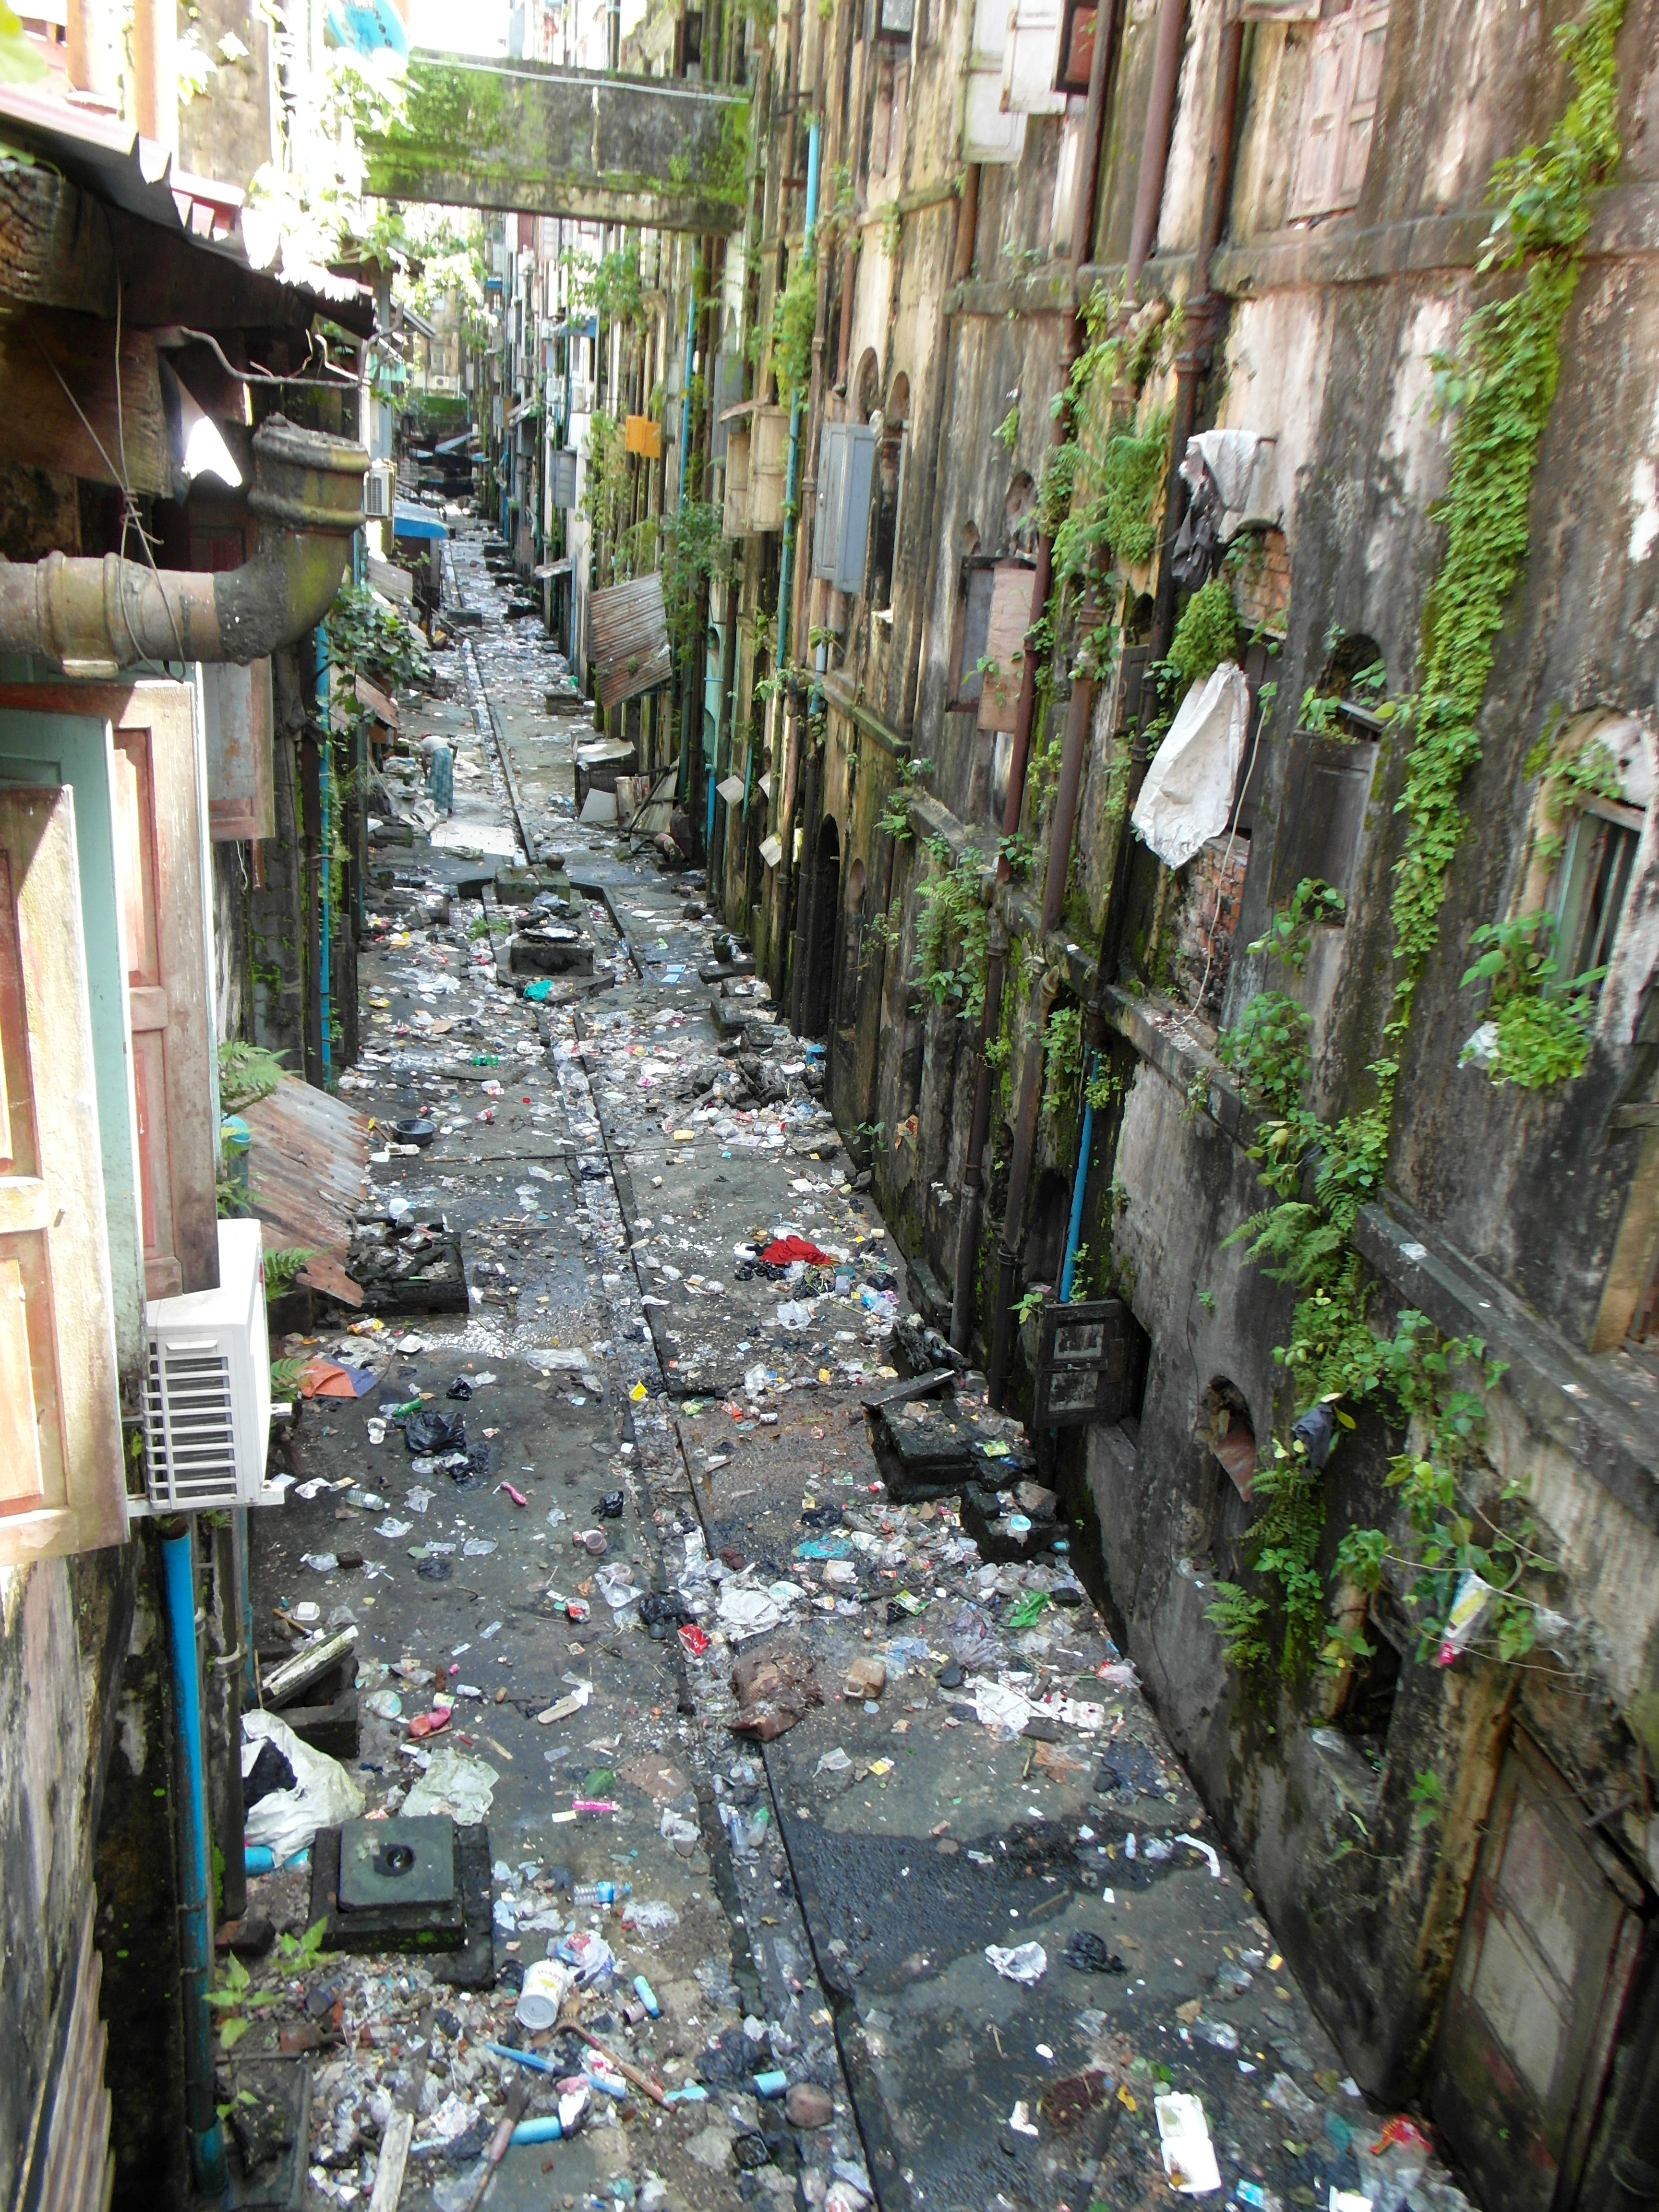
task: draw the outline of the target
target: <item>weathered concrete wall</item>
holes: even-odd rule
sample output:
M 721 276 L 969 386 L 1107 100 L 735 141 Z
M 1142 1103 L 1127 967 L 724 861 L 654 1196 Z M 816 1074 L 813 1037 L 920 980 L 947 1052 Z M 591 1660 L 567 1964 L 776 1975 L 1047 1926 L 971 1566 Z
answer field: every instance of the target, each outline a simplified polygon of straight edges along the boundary
M 0 1978 L 0 2039 L 9 2059 L 0 2074 L 0 2190 L 8 2203 L 17 2202 L 36 2112 L 55 2066 L 53 2029 L 74 1975 L 93 1870 L 93 1846 L 133 1601 L 133 1563 L 131 1548 L 0 1571 L 0 1939 L 6 1968 Z

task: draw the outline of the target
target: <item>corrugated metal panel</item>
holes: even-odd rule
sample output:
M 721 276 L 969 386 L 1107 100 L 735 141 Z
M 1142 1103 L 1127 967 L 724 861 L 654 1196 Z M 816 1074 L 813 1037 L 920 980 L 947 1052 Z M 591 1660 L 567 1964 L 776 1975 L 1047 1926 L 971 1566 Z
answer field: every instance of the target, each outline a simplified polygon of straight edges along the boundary
M 672 671 L 660 574 L 654 573 L 593 592 L 589 599 L 589 653 L 596 671 L 600 702 L 604 710 L 671 681 Z
M 337 1262 L 346 1253 L 356 1207 L 363 1201 L 370 1140 L 366 1116 L 296 1077 L 289 1076 L 271 1096 L 241 1110 L 253 1137 L 249 1153 L 249 1191 L 253 1211 L 267 1227 L 266 1250 L 301 1248 Z M 333 1290 L 331 1280 L 319 1285 Z
M 31 2212 L 99 2212 L 107 2203 L 112 2172 L 109 2148 L 111 2102 L 104 2077 L 107 2030 L 98 2014 L 102 1960 L 93 1940 L 93 1896 L 89 1892 L 73 1975 L 60 1995 L 54 2039 L 60 2053 L 36 2112 L 34 2141 L 27 2148 L 18 2203 L 31 2206 Z

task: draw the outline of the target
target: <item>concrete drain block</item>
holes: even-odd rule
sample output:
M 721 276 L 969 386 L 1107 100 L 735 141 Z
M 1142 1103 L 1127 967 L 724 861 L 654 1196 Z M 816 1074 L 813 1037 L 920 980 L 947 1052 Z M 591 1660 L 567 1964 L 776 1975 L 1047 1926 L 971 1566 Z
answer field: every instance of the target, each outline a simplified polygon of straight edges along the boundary
M 430 1954 L 434 1975 L 456 1987 L 488 1988 L 494 1981 L 490 1852 L 486 1826 L 459 1826 L 446 1815 L 374 1821 L 358 1820 L 319 1832 L 313 1845 L 310 1920 L 325 1923 L 325 1948 L 367 1953 L 399 1951 Z

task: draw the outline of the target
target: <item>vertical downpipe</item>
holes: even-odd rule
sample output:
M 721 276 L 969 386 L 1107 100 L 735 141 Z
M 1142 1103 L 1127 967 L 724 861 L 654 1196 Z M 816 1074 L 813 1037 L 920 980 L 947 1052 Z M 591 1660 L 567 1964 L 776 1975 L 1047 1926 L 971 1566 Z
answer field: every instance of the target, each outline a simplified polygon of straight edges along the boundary
M 799 388 L 792 394 L 777 615 L 777 648 L 775 672 L 781 678 L 788 661 L 793 554 L 800 525 L 795 508 L 799 486 L 801 397 Z M 777 869 L 777 937 L 774 947 L 775 989 L 781 986 L 783 932 L 789 905 L 789 888 L 785 880 L 793 873 L 793 824 L 787 825 L 784 810 L 789 797 L 787 738 L 774 757 L 782 759 L 786 766 L 775 778 L 777 829 L 781 836 L 787 825 L 791 833 Z M 818 188 L 820 126 L 816 118 L 810 125 L 803 253 L 813 251 Z M 789 722 L 787 691 L 781 690 L 777 703 L 779 726 L 787 732 Z
M 180 1853 L 180 1952 L 185 2037 L 186 2113 L 192 2172 L 197 2187 L 204 2196 L 221 2197 L 230 2185 L 224 2140 L 215 2098 L 211 2014 L 207 2000 L 213 1954 L 208 1836 L 197 1632 L 192 1534 L 187 1520 L 161 1523 L 161 1555 L 176 1743 Z
M 777 670 L 781 672 L 787 659 L 793 557 L 799 522 L 791 514 L 799 490 L 801 410 L 799 391 L 792 397 L 790 428 L 785 495 L 785 523 L 779 584 Z M 818 191 L 820 126 L 816 118 L 810 126 L 803 252 L 812 252 Z

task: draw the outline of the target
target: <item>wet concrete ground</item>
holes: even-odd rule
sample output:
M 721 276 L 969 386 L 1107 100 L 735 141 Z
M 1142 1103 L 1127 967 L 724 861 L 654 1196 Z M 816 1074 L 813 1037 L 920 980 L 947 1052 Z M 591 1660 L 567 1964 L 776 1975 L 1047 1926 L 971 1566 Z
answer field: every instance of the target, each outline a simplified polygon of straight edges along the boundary
M 490 871 L 511 842 L 554 857 L 594 951 L 594 976 L 556 980 L 539 1006 L 506 971 L 513 915 L 495 897 L 453 897 L 447 925 L 392 913 L 362 961 L 365 1052 L 345 1094 L 382 1122 L 424 1111 L 440 1126 L 430 1150 L 376 1158 L 374 1206 L 441 1215 L 462 1240 L 471 1310 L 320 1340 L 374 1348 L 385 1371 L 366 1397 L 307 1404 L 284 1450 L 298 1481 L 284 1509 L 255 1517 L 254 1568 L 259 1617 L 303 1601 L 360 1624 L 362 1691 L 395 1693 L 397 1717 L 365 1717 L 356 1777 L 374 1809 L 412 1788 L 486 1790 L 496 1902 L 494 1990 L 453 1993 L 414 1962 L 335 1956 L 291 1986 L 337 1990 L 341 2047 L 316 2059 L 309 2203 L 367 2202 L 392 2104 L 421 2103 L 403 2205 L 463 2206 L 516 2066 L 482 2048 L 504 2034 L 574 2061 L 575 2046 L 514 2030 L 514 1975 L 577 1927 L 598 1929 L 619 1961 L 587 2003 L 605 2040 L 671 2088 L 701 2078 L 706 2097 L 667 2106 L 599 2094 L 580 2134 L 507 2153 L 490 2205 L 730 2204 L 1120 2207 L 1169 2196 L 1155 2100 L 1195 2094 L 1218 2166 L 1218 2205 L 1325 2207 L 1331 2186 L 1357 2188 L 1379 2121 L 1354 2093 L 1064 1553 L 988 1562 L 961 1526 L 958 1495 L 897 1498 L 881 1480 L 866 1404 L 904 1379 L 909 1310 L 901 1261 L 818 1100 L 809 1057 L 750 986 L 699 983 L 713 946 L 696 879 L 574 825 L 572 746 L 591 726 L 536 624 L 506 624 L 476 534 L 450 547 L 451 589 L 486 619 L 440 661 L 454 696 L 404 700 L 405 728 L 458 744 L 456 814 L 434 837 L 375 851 L 407 891 Z M 761 1744 L 732 1735 L 734 1659 L 782 1650 L 811 1686 L 799 1722 Z M 982 1481 L 1005 1490 L 1031 1471 L 1024 1441 L 965 1376 L 955 1407 Z M 416 1471 L 395 1424 L 374 1446 L 367 1425 L 419 1395 L 423 1407 L 464 1416 L 470 1466 Z M 307 1922 L 306 1877 L 289 1872 L 252 1884 L 254 1905 L 297 1933 Z M 625 1881 L 644 1914 L 574 1907 L 569 1880 Z M 749 2084 L 768 2068 L 827 2092 L 824 2126 L 793 2086 L 789 2114 Z M 1036 1979 L 1005 1978 L 986 1954 L 1036 1944 Z M 648 1978 L 661 2018 L 628 2022 L 634 1973 Z M 409 1735 L 441 1687 L 455 1701 L 441 1733 Z M 823 1260 L 757 1263 L 774 1238 L 793 1236 Z M 532 2111 L 553 2109 L 551 2081 L 532 2074 Z M 1452 2202 L 1419 2184 L 1419 2212 Z

